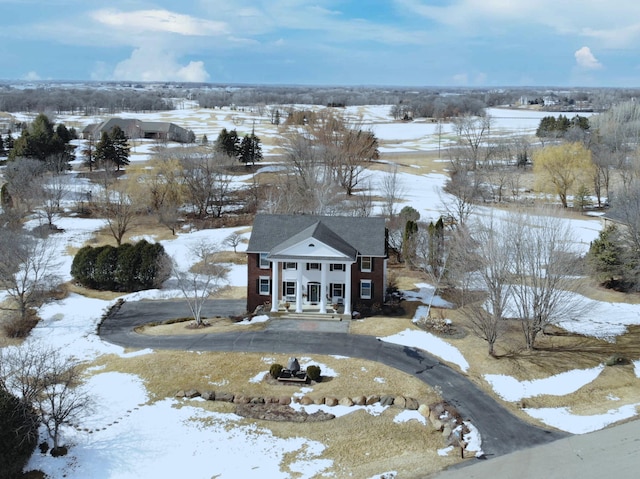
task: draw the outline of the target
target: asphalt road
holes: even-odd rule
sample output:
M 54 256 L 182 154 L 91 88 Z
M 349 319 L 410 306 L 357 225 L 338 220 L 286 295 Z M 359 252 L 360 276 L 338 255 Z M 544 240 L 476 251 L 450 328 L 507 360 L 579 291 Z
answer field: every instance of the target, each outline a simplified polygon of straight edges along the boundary
M 566 437 L 566 433 L 542 429 L 527 423 L 518 418 L 464 376 L 426 352 L 418 349 L 384 342 L 370 336 L 333 332 L 289 330 L 240 331 L 231 333 L 170 336 L 150 336 L 137 334 L 132 330 L 137 326 L 153 321 L 189 316 L 189 311 L 184 301 L 142 301 L 123 304 L 121 308 L 104 320 L 99 330 L 100 337 L 108 341 L 125 347 L 201 351 L 258 352 L 269 353 L 342 355 L 380 362 L 419 379 L 433 387 L 438 386 L 445 400 L 454 406 L 465 420 L 469 420 L 479 429 L 482 439 L 482 447 L 486 457 L 499 456 Z M 208 317 L 236 315 L 245 310 L 245 301 L 231 300 L 217 300 L 206 307 L 202 314 Z

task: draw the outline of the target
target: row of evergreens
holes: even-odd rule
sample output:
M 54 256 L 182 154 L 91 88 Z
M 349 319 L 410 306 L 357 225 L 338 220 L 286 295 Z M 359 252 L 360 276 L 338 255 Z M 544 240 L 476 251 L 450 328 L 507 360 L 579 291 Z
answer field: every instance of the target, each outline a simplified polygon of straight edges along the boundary
M 162 245 L 157 243 L 149 243 L 144 239 L 134 245 L 127 243 L 117 247 L 109 245 L 97 247 L 86 246 L 79 250 L 72 263 L 71 273 L 76 282 L 85 287 L 101 290 L 122 291 L 128 292 L 154 288 L 162 284 L 170 275 L 169 259 Z

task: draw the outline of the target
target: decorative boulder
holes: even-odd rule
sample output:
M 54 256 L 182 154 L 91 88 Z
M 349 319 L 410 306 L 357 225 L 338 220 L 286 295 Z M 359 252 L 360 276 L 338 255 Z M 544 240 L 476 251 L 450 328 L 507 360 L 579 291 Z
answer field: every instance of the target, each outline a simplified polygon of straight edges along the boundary
M 338 404 L 338 400 L 334 397 L 326 397 L 325 400 L 325 405 L 332 407 L 337 405 Z
M 419 408 L 419 404 L 417 400 L 415 398 L 407 397 L 405 403 L 405 409 L 412 410 L 418 410 Z
M 284 397 L 280 397 L 278 401 L 278 404 L 283 405 L 290 405 L 291 403 L 291 397 L 287 396 L 282 396 Z
M 393 404 L 398 407 L 401 408 L 405 408 L 406 402 L 406 398 L 403 396 L 396 396 L 393 401 Z
M 367 401 L 367 398 L 364 396 L 356 396 L 358 397 L 354 397 L 353 400 L 354 404 L 358 406 L 362 406 L 366 405 Z
M 341 406 L 343 406 L 350 407 L 354 405 L 353 401 L 349 397 L 345 397 L 341 399 L 340 400 L 338 404 Z
M 233 402 L 234 400 L 234 395 L 231 393 L 224 392 L 220 393 L 216 393 L 216 399 L 217 401 L 228 402 Z
M 314 403 L 314 402 L 312 398 L 308 396 L 305 396 L 301 398 L 299 402 L 302 405 L 310 405 Z
M 380 399 L 380 404 L 383 406 L 392 406 L 394 403 L 394 397 L 392 396 L 387 396 L 382 396 Z
M 202 394 L 195 389 L 191 389 L 187 391 L 186 391 L 184 395 L 187 398 L 193 398 L 198 397 Z
M 201 393 L 201 397 L 206 400 L 215 401 L 216 397 L 215 396 L 215 392 L 213 391 L 204 391 Z
M 380 400 L 380 396 L 376 395 L 368 395 L 366 399 L 366 405 L 372 405 L 379 402 Z

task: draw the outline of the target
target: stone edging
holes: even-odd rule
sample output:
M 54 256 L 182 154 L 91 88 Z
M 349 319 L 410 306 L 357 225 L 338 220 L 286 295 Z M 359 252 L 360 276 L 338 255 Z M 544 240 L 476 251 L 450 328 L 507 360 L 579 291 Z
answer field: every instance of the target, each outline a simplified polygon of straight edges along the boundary
M 329 396 L 315 399 L 306 395 L 301 397 L 281 396 L 254 396 L 224 392 L 217 392 L 209 390 L 201 392 L 195 389 L 177 391 L 175 397 L 188 399 L 200 397 L 204 400 L 226 402 L 236 404 L 240 415 L 257 419 L 277 421 L 309 422 L 326 420 L 336 418 L 332 413 L 308 414 L 303 411 L 296 411 L 292 414 L 290 406 L 293 403 L 303 405 L 325 405 L 330 407 L 341 406 L 349 407 L 356 406 L 367 406 L 378 404 L 385 406 L 392 406 L 400 409 L 417 411 L 426 419 L 427 425 L 442 433 L 447 445 L 459 447 L 463 456 L 465 446 L 464 435 L 470 432 L 464 423 L 460 415 L 454 407 L 445 402 L 440 402 L 429 405 L 425 403 L 420 403 L 417 399 L 400 395 L 375 395 L 337 398 L 333 396 Z M 255 411 L 251 412 L 252 406 L 255 406 Z

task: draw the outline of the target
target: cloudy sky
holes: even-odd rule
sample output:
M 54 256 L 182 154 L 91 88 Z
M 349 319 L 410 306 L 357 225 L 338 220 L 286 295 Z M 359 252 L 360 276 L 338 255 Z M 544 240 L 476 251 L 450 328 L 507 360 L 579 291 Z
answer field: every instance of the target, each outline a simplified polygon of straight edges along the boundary
M 528 85 L 633 87 L 640 85 L 640 2 L 633 0 L 191 0 L 185 2 L 160 0 L 0 0 L 0 79 L 179 81 L 236 83 L 334 85 L 477 86 L 524 86 Z

